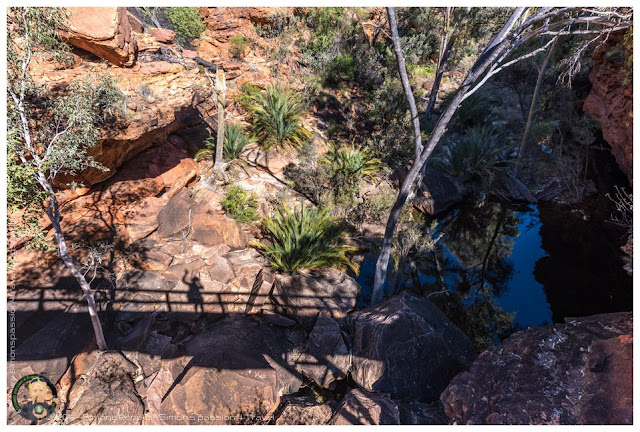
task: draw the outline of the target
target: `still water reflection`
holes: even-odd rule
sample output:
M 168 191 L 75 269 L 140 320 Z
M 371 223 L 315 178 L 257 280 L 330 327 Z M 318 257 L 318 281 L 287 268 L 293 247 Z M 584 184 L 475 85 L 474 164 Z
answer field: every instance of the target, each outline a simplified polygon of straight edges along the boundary
M 391 278 L 384 292 L 388 296 L 402 289 L 411 289 L 425 294 L 444 311 L 446 315 L 470 336 L 480 350 L 517 330 L 560 322 L 566 317 L 565 311 L 572 310 L 574 316 L 630 309 L 631 279 L 621 269 L 618 256 L 614 252 L 618 246 L 614 244 L 606 251 L 602 244 L 613 243 L 602 230 L 601 223 L 587 222 L 568 212 L 560 218 L 549 218 L 554 209 L 542 208 L 548 216 L 541 218 L 539 206 L 531 205 L 506 205 L 499 202 L 483 201 L 458 207 L 440 219 L 434 235 L 444 234 L 435 251 L 414 262 L 413 268 Z M 575 289 L 570 286 L 558 286 L 557 281 L 563 279 L 561 274 L 583 274 L 582 280 L 603 278 L 613 281 L 622 297 L 608 302 L 600 301 L 600 307 L 588 308 L 583 312 L 565 303 L 580 304 L 585 299 L 571 298 L 557 292 Z M 358 281 L 363 289 L 360 306 L 367 305 L 377 257 L 373 253 L 362 265 Z M 607 296 L 605 287 L 585 283 L 581 286 L 584 291 L 574 294 L 580 297 Z M 581 250 L 589 247 L 577 236 L 584 235 L 585 226 L 590 226 L 589 237 L 593 250 Z M 580 257 L 586 254 L 596 259 L 590 264 Z M 558 231 L 568 232 L 560 239 Z M 546 232 L 554 238 L 543 238 Z M 550 276 L 549 271 L 555 272 L 558 277 Z M 555 304 L 548 299 L 560 299 Z M 557 245 L 562 240 L 562 247 Z

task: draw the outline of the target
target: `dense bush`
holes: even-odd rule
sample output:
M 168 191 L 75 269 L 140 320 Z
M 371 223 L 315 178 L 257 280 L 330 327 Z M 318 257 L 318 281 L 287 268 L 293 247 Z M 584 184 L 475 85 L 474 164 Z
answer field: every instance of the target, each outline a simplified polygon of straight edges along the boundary
M 325 86 L 333 85 L 345 82 L 352 82 L 355 80 L 357 72 L 357 64 L 353 57 L 348 53 L 337 55 L 328 65 L 324 79 Z
M 249 43 L 247 39 L 241 35 L 234 35 L 230 40 L 231 45 L 229 49 L 229 53 L 235 58 L 243 58 Z
M 227 189 L 225 196 L 221 202 L 222 207 L 229 217 L 241 223 L 249 223 L 257 220 L 257 213 L 258 203 L 255 195 L 246 191 L 240 187 L 235 185 L 230 185 Z
M 165 15 L 170 21 L 176 33 L 176 37 L 177 41 L 183 44 L 187 44 L 194 39 L 199 38 L 206 28 L 200 16 L 198 8 L 192 7 L 169 7 L 164 10 Z
M 288 273 L 297 273 L 303 270 L 324 267 L 331 267 L 339 269 L 349 268 L 358 271 L 347 255 L 358 250 L 346 244 L 347 238 L 344 229 L 335 218 L 331 216 L 328 209 L 309 208 L 303 205 L 298 209 L 291 209 L 285 203 L 281 207 L 277 208 L 274 215 L 264 220 L 263 225 L 271 239 L 272 243 L 253 243 L 252 245 L 262 250 L 264 254 L 270 261 L 273 268 Z
M 300 98 L 290 90 L 285 90 L 272 85 L 264 91 L 251 97 L 248 109 L 253 118 L 252 129 L 254 134 L 265 151 L 267 151 L 272 147 L 280 147 L 287 145 L 298 147 L 310 137 L 310 133 L 304 126 L 302 118 L 305 110 Z

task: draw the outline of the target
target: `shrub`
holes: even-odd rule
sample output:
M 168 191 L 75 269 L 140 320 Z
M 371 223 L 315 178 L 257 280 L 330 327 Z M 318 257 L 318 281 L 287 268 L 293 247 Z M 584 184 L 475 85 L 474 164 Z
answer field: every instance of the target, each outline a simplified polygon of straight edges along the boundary
M 199 37 L 206 28 L 205 24 L 202 21 L 198 8 L 192 7 L 169 7 L 164 10 L 165 15 L 171 23 L 176 33 L 176 39 L 183 44 L 187 44 L 194 39 Z
M 349 217 L 349 221 L 353 223 L 357 226 L 362 226 L 362 224 L 367 223 L 382 225 L 386 224 L 389 214 L 397 196 L 396 192 L 392 189 L 388 188 L 378 189 L 374 195 L 365 195 L 361 201 Z
M 257 218 L 257 213 L 258 203 L 254 194 L 248 192 L 236 185 L 230 185 L 227 189 L 225 196 L 221 202 L 222 207 L 229 217 L 241 223 L 249 223 L 255 221 Z
M 357 67 L 356 62 L 349 52 L 344 54 L 341 54 L 335 57 L 332 62 L 328 66 L 325 74 L 324 83 L 326 85 L 333 85 L 344 82 L 352 82 L 356 79 Z
M 235 58 L 243 58 L 245 54 L 246 49 L 248 46 L 249 42 L 246 38 L 241 35 L 234 35 L 230 40 L 231 45 L 229 49 L 229 53 Z
M 275 86 L 271 86 L 253 97 L 249 109 L 253 119 L 252 129 L 264 150 L 268 151 L 272 146 L 280 147 L 287 145 L 298 147 L 310 137 L 310 133 L 304 127 L 302 119 L 304 108 L 299 97 L 289 90 L 283 90 Z
M 262 250 L 264 254 L 271 262 L 273 268 L 288 273 L 296 273 L 303 270 L 324 267 L 332 267 L 343 270 L 349 268 L 358 271 L 347 255 L 354 252 L 358 249 L 347 245 L 345 231 L 338 221 L 330 215 L 328 209 L 309 208 L 303 205 L 298 209 L 291 209 L 284 204 L 277 208 L 274 215 L 263 220 L 263 226 L 270 235 L 272 242 L 268 244 L 260 243 L 251 244 Z
M 307 48 L 312 54 L 316 55 L 327 51 L 333 46 L 336 35 L 341 27 L 344 19 L 346 15 L 345 8 L 339 7 L 320 7 L 318 8 L 310 8 L 306 20 L 307 24 L 313 31 L 311 41 Z
M 194 160 L 198 161 L 197 160 L 206 155 L 212 156 L 212 158 L 215 154 L 216 139 L 215 135 L 211 135 L 205 139 L 204 148 L 198 150 L 194 156 Z
M 255 102 L 256 98 L 259 96 L 262 91 L 260 87 L 244 82 L 240 88 L 240 92 L 236 98 L 236 102 L 241 106 L 242 106 L 245 111 L 249 111 L 251 104 Z

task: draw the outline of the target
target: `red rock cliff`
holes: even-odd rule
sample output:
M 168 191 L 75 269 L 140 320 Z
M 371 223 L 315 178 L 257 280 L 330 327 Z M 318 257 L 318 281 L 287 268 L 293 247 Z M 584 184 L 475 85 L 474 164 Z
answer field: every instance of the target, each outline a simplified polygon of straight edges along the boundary
M 613 154 L 621 169 L 627 176 L 632 184 L 633 176 L 633 102 L 632 72 L 627 65 L 628 54 L 622 43 L 624 34 L 614 34 L 609 37 L 608 41 L 597 49 L 593 56 L 595 64 L 589 77 L 593 85 L 592 89 L 584 104 L 584 111 L 601 124 L 603 137 L 611 146 Z

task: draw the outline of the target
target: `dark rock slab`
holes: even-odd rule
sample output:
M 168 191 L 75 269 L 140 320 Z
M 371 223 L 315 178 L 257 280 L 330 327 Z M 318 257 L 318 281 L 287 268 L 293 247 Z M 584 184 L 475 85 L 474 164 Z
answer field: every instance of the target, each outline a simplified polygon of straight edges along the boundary
M 303 352 L 296 363 L 296 368 L 306 376 L 312 379 L 321 387 L 328 388 L 337 380 L 346 378 L 350 361 L 350 354 L 341 334 L 338 323 L 332 318 L 325 313 L 319 316 L 313 329 L 309 336 Z
M 192 211 L 197 202 L 191 197 L 191 193 L 188 189 L 184 189 L 170 199 L 164 208 L 158 213 L 157 218 L 158 226 L 157 233 L 158 237 L 163 239 L 170 238 L 181 238 L 184 234 L 188 234 L 189 225 L 194 215 Z
M 444 314 L 428 300 L 406 291 L 373 308 L 353 313 L 349 319 L 354 341 L 353 354 L 352 377 L 357 384 L 367 390 L 390 393 L 393 398 L 426 401 L 437 400 L 441 392 L 455 375 L 469 366 L 476 356 L 472 343 L 464 333 L 446 318 Z
M 632 422 L 631 362 L 632 340 L 632 313 L 611 313 L 567 320 L 566 324 L 531 329 L 513 334 L 499 346 L 493 346 L 481 354 L 469 369 L 455 377 L 441 396 L 444 409 L 451 422 L 470 424 L 628 424 Z
M 443 408 L 440 402 L 425 403 L 417 402 L 412 402 L 396 401 L 399 411 L 401 424 L 406 425 L 444 425 L 448 424 L 448 418 L 444 412 Z

